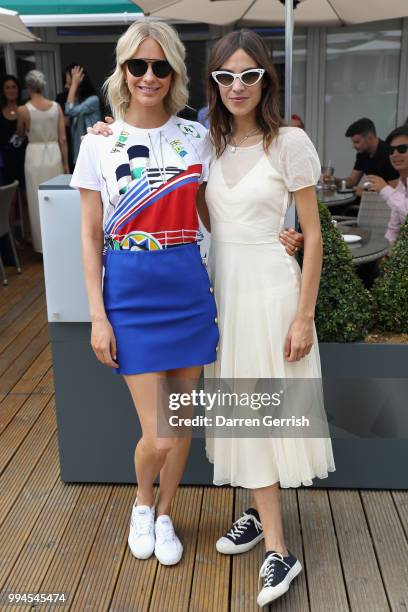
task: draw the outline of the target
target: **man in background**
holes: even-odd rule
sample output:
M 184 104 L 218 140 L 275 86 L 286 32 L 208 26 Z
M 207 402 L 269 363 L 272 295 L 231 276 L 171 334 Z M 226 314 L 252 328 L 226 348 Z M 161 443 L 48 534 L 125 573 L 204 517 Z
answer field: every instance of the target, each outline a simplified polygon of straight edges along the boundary
M 356 187 L 360 181 L 363 175 L 374 175 L 380 177 L 387 183 L 394 187 L 397 184 L 399 176 L 397 172 L 390 163 L 388 146 L 384 141 L 377 137 L 375 125 L 372 120 L 366 118 L 362 118 L 350 125 L 345 134 L 346 137 L 351 139 L 352 145 L 357 153 L 353 170 L 349 176 L 345 179 L 347 188 L 351 188 L 355 187 L 356 194 L 361 197 L 363 189 L 362 187 Z M 336 177 L 336 185 L 340 186 L 342 179 Z

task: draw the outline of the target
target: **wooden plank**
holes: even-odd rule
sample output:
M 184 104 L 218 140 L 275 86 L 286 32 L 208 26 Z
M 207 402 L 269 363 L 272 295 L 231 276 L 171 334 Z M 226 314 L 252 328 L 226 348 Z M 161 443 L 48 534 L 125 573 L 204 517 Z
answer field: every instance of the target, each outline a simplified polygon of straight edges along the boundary
M 15 304 L 15 299 L 17 296 L 21 297 L 31 289 L 36 284 L 43 284 L 43 272 L 41 264 L 37 264 L 33 265 L 29 265 L 21 275 L 17 275 L 10 277 L 8 286 L 0 285 L 0 316 L 2 316 L 4 311 L 6 311 L 8 305 Z
M 231 608 L 237 612 L 256 612 L 259 608 L 256 603 L 258 592 L 258 578 L 259 570 L 264 558 L 265 549 L 263 540 L 251 551 L 231 557 L 232 568 L 231 585 Z M 234 490 L 235 497 L 234 512 L 234 521 L 238 518 L 244 510 L 253 505 L 253 501 L 250 498 L 250 490 L 238 488 Z M 232 524 L 232 520 L 227 528 Z
M 408 491 L 392 491 L 391 494 L 393 498 L 400 520 L 406 536 L 408 539 Z
M 35 593 L 40 592 L 41 584 L 53 561 L 54 552 L 58 546 L 82 490 L 82 486 L 68 486 L 58 479 L 48 499 L 45 506 L 33 528 L 7 581 L 5 588 L 13 592 L 30 592 Z M 37 608 L 22 605 L 17 609 L 22 611 L 35 609 L 42 610 L 41 605 Z M 2 608 L 2 611 L 15 612 L 16 608 L 15 605 Z M 61 607 L 56 609 L 65 609 Z
M 233 488 L 216 488 L 205 488 L 203 497 L 195 562 L 190 605 L 191 610 L 203 612 L 212 612 L 216 610 L 228 610 L 229 590 L 230 556 L 220 554 L 216 551 L 215 544 L 216 540 L 223 534 L 230 525 L 233 514 Z
M 382 576 L 390 606 L 393 612 L 402 611 L 406 612 L 408 608 L 408 543 L 391 495 L 389 491 L 362 491 L 360 492 Z
M 24 333 L 25 328 L 31 325 L 36 316 L 40 314 L 44 315 L 45 311 L 44 302 L 42 295 L 32 303 L 30 307 L 25 310 L 18 319 L 9 325 L 0 335 L 0 353 L 8 352 L 10 345 L 14 345 L 20 334 Z M 45 320 L 43 315 L 42 320 L 44 325 Z
M 337 543 L 331 514 L 327 491 L 315 489 L 299 489 L 298 494 L 298 499 L 304 547 L 304 557 L 305 563 L 304 568 L 307 580 L 311 611 L 324 611 L 349 612 L 349 607 L 342 572 Z
M 234 556 L 232 560 L 231 606 L 234 612 L 250 612 L 260 610 L 256 603 L 258 592 L 258 579 L 260 567 L 264 559 L 265 549 L 264 540 L 250 552 Z M 296 490 L 281 490 L 281 505 L 286 543 L 288 548 L 293 552 L 304 566 L 300 525 Z M 275 611 L 308 612 L 309 608 L 305 572 L 302 572 L 293 582 L 289 591 L 285 596 L 275 601 L 273 605 Z M 253 504 L 250 499 L 249 490 L 237 489 L 235 495 L 235 519 L 239 517 L 243 511 Z
M 31 342 L 40 332 L 45 326 L 47 322 L 45 307 L 41 305 L 40 311 L 34 317 L 31 321 L 29 326 L 19 332 L 14 338 L 12 344 L 8 345 L 7 351 L 3 351 L 0 355 L 0 376 L 11 366 L 16 362 L 20 354 L 29 346 Z
M 369 531 L 359 493 L 358 491 L 332 490 L 329 495 L 339 547 L 345 582 L 351 610 L 358 612 L 383 612 L 389 610 L 389 608 Z
M 8 394 L 2 394 L 0 401 L 0 435 L 11 421 L 20 408 L 30 395 L 38 387 L 37 393 L 43 392 L 43 387 L 40 383 L 42 378 L 47 374 L 51 367 L 51 353 L 50 346 L 47 346 L 39 355 L 28 369 L 18 381 Z M 50 382 L 50 392 L 53 392 L 53 383 Z
M 135 486 L 116 486 L 113 491 L 105 510 L 98 532 L 88 557 L 76 592 L 69 609 L 72 611 L 77 610 L 81 612 L 85 610 L 98 611 L 108 610 L 109 606 L 120 570 L 127 545 L 129 518 L 129 510 L 132 506 L 135 494 Z M 137 583 L 131 584 L 136 591 L 140 588 Z
M 114 593 L 109 608 L 109 612 L 147 612 L 150 607 L 150 602 L 157 569 L 158 563 L 154 555 L 146 560 L 137 560 L 131 553 L 127 544 L 127 540 L 132 506 L 135 500 L 136 494 L 134 486 L 130 499 L 125 514 L 127 518 L 125 533 L 126 540 L 123 559 Z
M 44 450 L 48 445 L 56 430 L 55 413 L 55 403 L 53 398 L 48 404 L 20 446 L 18 453 L 14 455 L 3 473 L 0 484 L 0 525 L 3 523 L 8 514 L 12 509 L 13 505 L 30 478 L 34 468 L 40 459 Z
M 299 514 L 298 497 L 298 490 L 285 489 L 281 491 L 281 505 L 283 520 L 285 539 L 288 548 L 299 560 L 302 565 L 303 570 L 291 584 L 289 591 L 285 596 L 274 602 L 274 611 L 279 612 L 283 611 L 296 612 L 308 612 L 310 609 L 308 595 L 305 562 L 303 550 L 302 532 Z
M 17 415 L 15 416 L 1 436 L 0 455 L 0 473 L 2 473 L 13 456 L 18 450 L 19 446 L 24 442 L 26 436 L 33 426 L 52 397 L 53 393 L 34 393 L 24 402 Z M 52 372 L 49 370 L 45 377 L 52 381 Z
M 39 592 L 65 593 L 69 607 L 74 599 L 85 566 L 94 541 L 100 528 L 112 490 L 112 486 L 88 485 L 82 485 L 82 490 L 61 538 L 55 550 L 51 564 L 39 587 Z M 41 606 L 41 610 L 55 612 L 55 605 Z
M 179 612 L 188 612 L 192 579 L 198 538 L 201 507 L 203 496 L 203 489 L 199 487 L 189 487 L 183 486 L 178 489 L 173 505 L 172 512 L 175 528 L 184 547 L 182 560 L 176 566 L 168 567 L 158 565 L 150 606 L 150 610 L 154 611 L 163 610 L 175 610 Z
M 24 349 L 10 365 L 8 369 L 0 376 L 0 394 L 7 394 L 20 379 L 33 362 L 49 343 L 48 325 L 44 325 L 36 335 L 29 341 Z
M 44 286 L 42 278 L 38 276 L 38 280 L 32 286 L 28 285 L 26 289 L 19 288 L 19 290 L 8 296 L 8 300 L 0 305 L 0 333 L 2 332 L 24 312 L 38 297 L 42 296 L 45 304 Z
M 0 572 L 0 588 L 11 589 L 16 588 L 20 593 L 24 584 L 18 580 L 23 580 L 27 586 L 30 582 L 29 577 L 37 571 L 31 553 L 36 557 L 36 550 L 34 546 L 30 551 L 31 566 L 25 566 L 28 571 L 28 576 L 23 576 L 13 567 L 18 558 L 18 567 L 21 563 L 20 553 L 31 536 L 31 532 L 38 518 L 44 510 L 48 498 L 58 479 L 59 475 L 57 436 L 54 434 L 27 482 L 16 499 L 11 511 L 7 516 L 0 528 L 1 553 Z M 48 521 L 54 518 L 50 516 L 46 516 L 46 534 L 49 527 Z

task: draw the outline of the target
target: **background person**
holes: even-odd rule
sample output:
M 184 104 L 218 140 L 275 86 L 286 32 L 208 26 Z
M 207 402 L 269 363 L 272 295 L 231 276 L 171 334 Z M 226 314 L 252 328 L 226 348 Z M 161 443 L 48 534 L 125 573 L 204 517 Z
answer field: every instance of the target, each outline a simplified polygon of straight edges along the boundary
M 65 115 L 70 118 L 72 150 L 72 160 L 74 165 L 76 163 L 81 142 L 81 137 L 87 133 L 87 128 L 92 126 L 93 124 L 101 119 L 101 109 L 100 102 L 89 76 L 81 66 L 74 66 L 71 71 L 67 76 L 67 84 L 69 87 L 67 98 L 65 105 Z
M 65 134 L 64 116 L 59 105 L 44 96 L 44 92 L 46 84 L 44 74 L 37 70 L 32 70 L 25 76 L 25 83 L 30 99 L 25 105 L 18 107 L 18 136 L 28 136 L 28 142 L 25 159 L 25 176 L 29 213 L 32 240 L 35 251 L 42 253 L 42 247 L 38 195 L 38 185 L 64 172 L 69 173 L 67 148 Z
M 297 114 L 292 114 L 291 119 L 291 121 L 290 125 L 294 127 L 298 127 L 304 130 L 305 128 L 304 122 L 301 117 Z
M 388 136 L 385 142 L 389 147 L 389 155 L 392 166 L 399 175 L 399 179 L 395 189 L 388 184 L 380 177 L 368 174 L 367 179 L 371 184 L 369 191 L 374 191 L 380 194 L 391 210 L 390 219 L 385 237 L 392 244 L 396 241 L 402 224 L 404 223 L 408 214 L 408 124 L 394 129 Z
M 393 167 L 390 162 L 388 148 L 385 142 L 377 137 L 375 125 L 372 120 L 366 118 L 362 118 L 350 125 L 346 131 L 345 136 L 351 139 L 353 147 L 357 152 L 354 167 L 351 174 L 345 179 L 347 188 L 355 187 L 356 195 L 361 196 L 363 191 L 363 187 L 356 187 L 361 179 L 363 175 L 375 175 L 383 178 L 385 182 L 395 186 L 398 178 L 398 173 Z M 336 184 L 339 188 L 342 178 L 336 178 Z
M 70 125 L 71 122 L 69 117 L 65 115 L 65 106 L 67 99 L 69 90 L 71 83 L 71 70 L 79 64 L 76 62 L 69 65 L 64 69 L 63 74 L 64 90 L 58 93 L 56 97 L 56 101 L 60 106 L 64 115 L 66 133 L 66 137 L 68 149 L 68 156 L 70 171 L 72 173 L 74 168 L 72 150 L 71 128 Z
M 25 186 L 24 164 L 26 145 L 27 143 L 25 138 L 20 138 L 17 134 L 17 115 L 18 107 L 21 103 L 21 90 L 19 82 L 14 75 L 6 75 L 2 81 L 0 87 L 1 101 L 0 124 L 0 156 L 2 165 L 1 178 L 1 184 L 9 184 L 18 179 L 22 219 L 20 219 L 21 227 L 21 234 L 24 239 L 29 240 L 29 225 L 27 201 L 26 197 Z M 11 209 L 11 222 L 14 226 L 17 213 L 17 193 Z M 9 239 L 5 238 L 4 242 L 7 243 Z M 21 247 L 23 243 L 16 245 Z M 4 250 L 7 252 L 7 245 Z M 0 239 L 2 244 L 4 239 Z

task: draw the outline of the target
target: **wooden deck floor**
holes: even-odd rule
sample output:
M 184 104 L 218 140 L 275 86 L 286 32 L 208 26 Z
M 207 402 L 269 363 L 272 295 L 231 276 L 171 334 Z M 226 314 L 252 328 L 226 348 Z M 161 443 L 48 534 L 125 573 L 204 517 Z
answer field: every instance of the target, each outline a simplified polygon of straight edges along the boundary
M 256 609 L 257 575 L 263 552 L 261 544 L 250 553 L 232 559 L 215 553 L 214 542 L 247 503 L 246 492 L 227 488 L 181 487 L 172 509 L 176 526 L 185 547 L 182 563 L 172 569 L 159 566 L 155 560 L 136 561 L 127 550 L 127 534 L 129 515 L 135 492 L 133 486 L 67 485 L 60 481 L 51 358 L 46 319 L 42 265 L 26 254 L 21 277 L 9 269 L 9 286 L 0 290 L 0 589 L 21 593 L 66 593 L 67 600 L 64 609 L 73 611 L 160 612 L 174 611 L 249 612 Z M 301 490 L 283 490 L 282 500 L 288 546 L 301 560 L 305 570 L 294 582 L 288 594 L 273 605 L 274 610 L 296 612 L 340 612 L 349 610 L 361 612 L 408 611 L 408 492 L 398 491 Z M 0 610 L 46 610 L 51 606 L 10 606 L 3 600 Z

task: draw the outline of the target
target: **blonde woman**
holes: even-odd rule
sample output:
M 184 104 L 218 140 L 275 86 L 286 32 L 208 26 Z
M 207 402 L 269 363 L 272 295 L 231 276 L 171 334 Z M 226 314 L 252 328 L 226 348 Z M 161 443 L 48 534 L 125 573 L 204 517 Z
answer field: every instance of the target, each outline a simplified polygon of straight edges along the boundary
M 115 118 L 111 135 L 103 140 L 90 133 L 83 140 L 71 184 L 81 190 L 83 259 L 92 325 L 91 344 L 98 359 L 124 377 L 132 397 L 142 427 L 142 436 L 135 448 L 135 467 L 138 489 L 132 510 L 128 542 L 133 555 L 141 560 L 154 554 L 162 564 L 173 565 L 181 559 L 183 547 L 175 533 L 170 514 L 171 504 L 183 473 L 190 445 L 190 437 L 159 437 L 157 430 L 157 408 L 158 388 L 163 378 L 175 381 L 196 383 L 203 365 L 215 361 L 218 335 L 215 301 L 209 279 L 201 260 L 197 240 L 199 233 L 196 198 L 200 183 L 207 180 L 209 147 L 205 129 L 200 124 L 183 120 L 175 116 L 186 104 L 188 95 L 183 46 L 174 30 L 165 23 L 147 22 L 133 24 L 119 39 L 116 50 L 117 66 L 105 83 L 106 93 Z M 160 490 L 156 508 L 153 496 L 153 482 L 160 473 Z M 104 265 L 104 283 L 101 291 L 101 278 Z

